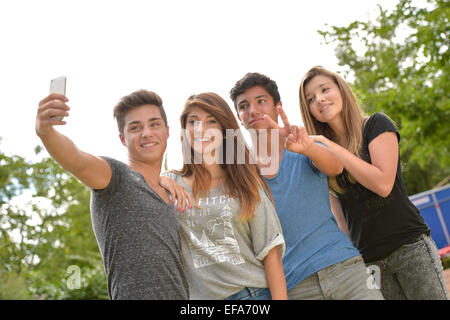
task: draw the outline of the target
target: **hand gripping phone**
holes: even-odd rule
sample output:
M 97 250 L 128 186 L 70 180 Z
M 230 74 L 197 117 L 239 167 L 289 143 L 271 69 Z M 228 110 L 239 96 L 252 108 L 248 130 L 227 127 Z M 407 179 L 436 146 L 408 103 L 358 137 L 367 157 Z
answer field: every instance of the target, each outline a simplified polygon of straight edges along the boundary
M 66 78 L 65 76 L 61 76 L 50 81 L 50 93 L 57 93 L 65 95 L 66 93 Z M 61 116 L 52 116 L 51 118 L 54 119 L 61 120 L 64 118 Z

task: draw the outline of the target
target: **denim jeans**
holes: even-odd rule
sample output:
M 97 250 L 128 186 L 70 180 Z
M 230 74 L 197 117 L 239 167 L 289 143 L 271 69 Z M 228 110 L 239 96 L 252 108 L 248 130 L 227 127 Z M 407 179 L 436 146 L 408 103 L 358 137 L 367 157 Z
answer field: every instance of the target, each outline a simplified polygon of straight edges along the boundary
M 403 245 L 385 258 L 374 262 L 368 263 L 368 265 L 376 265 L 379 267 L 381 280 L 381 290 L 385 299 L 394 300 L 448 300 L 448 291 L 443 273 L 443 269 L 438 250 L 433 240 L 428 236 L 423 234 L 414 243 Z
M 247 287 L 236 293 L 224 299 L 227 300 L 271 300 L 271 296 L 270 291 L 268 288 L 257 288 Z
M 288 292 L 288 298 L 291 300 L 383 300 L 383 297 L 371 274 L 365 264 L 361 256 L 356 256 L 322 269 L 303 280 Z

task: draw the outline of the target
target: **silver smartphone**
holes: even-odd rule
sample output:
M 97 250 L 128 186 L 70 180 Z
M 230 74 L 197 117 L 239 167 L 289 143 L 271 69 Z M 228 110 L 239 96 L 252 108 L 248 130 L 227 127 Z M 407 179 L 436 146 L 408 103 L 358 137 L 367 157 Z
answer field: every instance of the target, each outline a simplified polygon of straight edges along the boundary
M 50 81 L 50 93 L 57 93 L 65 95 L 66 93 L 66 78 L 65 76 L 61 76 Z M 63 118 L 64 117 L 58 116 L 53 116 L 52 119 L 62 120 Z

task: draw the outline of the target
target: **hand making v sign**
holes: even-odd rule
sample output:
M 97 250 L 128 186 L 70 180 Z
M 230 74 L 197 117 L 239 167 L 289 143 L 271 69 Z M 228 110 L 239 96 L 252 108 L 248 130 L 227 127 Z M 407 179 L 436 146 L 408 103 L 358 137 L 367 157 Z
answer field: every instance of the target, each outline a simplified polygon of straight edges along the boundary
M 266 114 L 263 117 L 269 125 L 271 129 L 278 129 L 281 136 L 287 138 L 290 133 L 290 124 L 288 119 L 287 116 L 282 108 L 281 104 L 279 104 L 276 109 L 277 110 L 277 114 L 280 115 L 284 125 L 284 127 L 280 127 L 277 122 L 270 118 L 270 116 Z
M 299 153 L 306 155 L 307 150 L 310 148 L 313 142 L 308 135 L 305 128 L 301 126 L 290 125 L 289 119 L 280 104 L 277 108 L 277 114 L 279 114 L 283 122 L 284 127 L 280 127 L 279 124 L 272 119 L 267 115 L 262 116 L 267 122 L 271 129 L 278 129 L 281 136 L 285 138 L 285 149 L 286 149 L 292 152 Z

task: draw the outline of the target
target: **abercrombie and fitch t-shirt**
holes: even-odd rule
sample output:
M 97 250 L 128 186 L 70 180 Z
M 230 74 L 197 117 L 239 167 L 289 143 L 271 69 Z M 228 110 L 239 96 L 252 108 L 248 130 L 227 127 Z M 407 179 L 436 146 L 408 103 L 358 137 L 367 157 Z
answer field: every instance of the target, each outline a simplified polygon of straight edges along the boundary
M 348 226 L 351 238 L 354 244 L 358 248 L 366 262 L 371 262 L 385 257 L 401 246 L 415 241 L 421 234 L 425 233 L 429 235 L 430 231 L 419 211 L 410 201 L 402 179 L 400 157 L 399 158 L 394 186 L 390 194 L 384 198 L 369 190 L 358 183 L 353 184 L 349 182 L 346 175 L 342 174 L 337 178 L 338 183 L 345 189 L 344 193 L 338 195 Z M 395 132 L 399 140 L 400 136 L 392 121 L 384 113 L 375 113 L 367 119 L 363 132 L 363 143 L 360 157 L 370 164 L 369 143 L 384 132 Z
M 260 192 L 261 202 L 256 206 L 255 215 L 246 222 L 240 222 L 239 217 L 241 209 L 240 201 L 227 195 L 223 186 L 209 190 L 207 197 L 198 199 L 198 207 L 189 208 L 183 213 L 178 211 L 178 216 L 181 233 L 182 251 L 186 273 L 189 285 L 191 299 L 223 299 L 240 291 L 245 287 L 268 288 L 263 260 L 271 249 L 278 246 L 282 257 L 285 249 L 284 240 L 281 227 L 273 205 L 263 191 Z M 177 182 L 192 194 L 192 189 L 187 186 L 180 175 L 167 171 L 164 175 L 168 176 Z
M 111 182 L 104 190 L 92 190 L 91 205 L 91 213 L 94 232 L 103 258 L 104 266 L 108 280 L 108 292 L 111 299 L 141 300 L 168 299 L 188 299 L 188 287 L 182 263 L 179 232 L 175 209 L 172 203 L 167 204 L 146 182 L 143 176 L 120 161 L 104 157 L 110 165 L 112 172 Z

